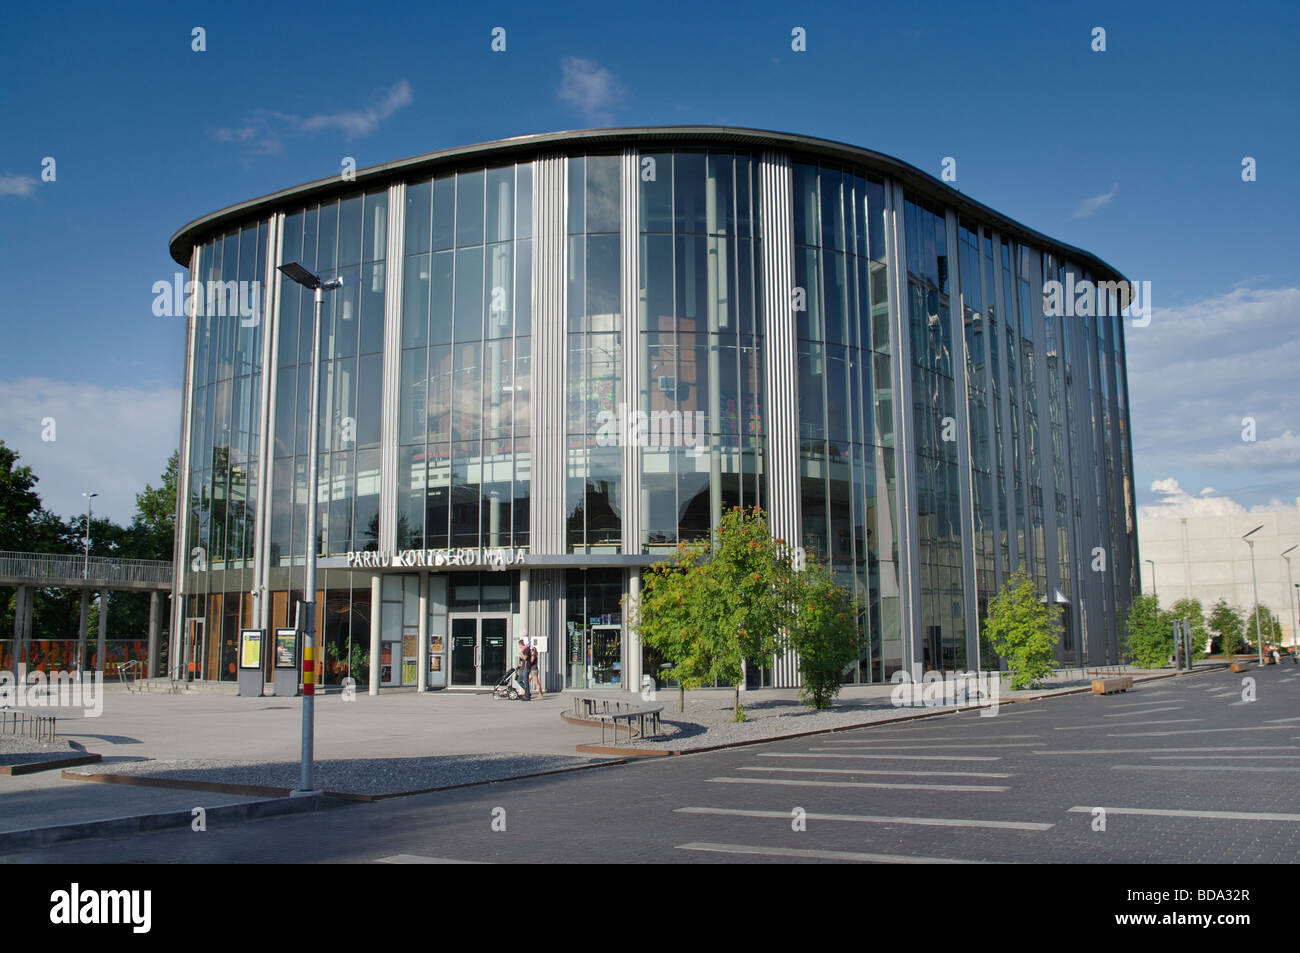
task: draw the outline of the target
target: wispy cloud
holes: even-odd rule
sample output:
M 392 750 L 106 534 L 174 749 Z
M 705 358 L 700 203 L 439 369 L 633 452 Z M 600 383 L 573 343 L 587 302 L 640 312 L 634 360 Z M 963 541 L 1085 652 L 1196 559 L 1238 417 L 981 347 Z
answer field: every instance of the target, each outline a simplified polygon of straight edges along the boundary
M 305 116 L 268 110 L 258 110 L 238 125 L 218 128 L 211 134 L 218 141 L 245 145 L 248 155 L 266 155 L 282 153 L 285 138 L 306 138 L 329 132 L 340 132 L 348 140 L 366 136 L 374 132 L 382 122 L 414 100 L 408 80 L 402 79 L 378 96 L 371 104 L 359 109 Z
M 39 182 L 34 177 L 22 175 L 2 175 L 0 179 L 0 195 L 8 195 L 24 197 L 33 194 Z
M 1073 217 L 1077 218 L 1084 218 L 1089 217 L 1101 209 L 1111 204 L 1118 190 L 1117 182 L 1109 192 L 1086 198 L 1077 205 Z
M 625 93 L 623 86 L 611 72 L 592 61 L 575 57 L 566 57 L 561 64 L 562 76 L 557 98 L 576 110 L 589 122 L 601 123 L 610 122 L 612 112 L 623 100 Z

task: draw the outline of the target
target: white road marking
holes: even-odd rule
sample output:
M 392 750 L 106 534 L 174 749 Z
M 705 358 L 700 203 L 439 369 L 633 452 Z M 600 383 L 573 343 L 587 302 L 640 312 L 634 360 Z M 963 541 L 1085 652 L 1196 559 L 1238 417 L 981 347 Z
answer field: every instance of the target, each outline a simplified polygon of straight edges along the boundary
M 820 821 L 895 824 L 950 827 L 968 827 L 1033 831 L 1048 830 L 1055 826 L 1051 823 L 944 818 L 928 818 L 806 813 L 806 819 Z M 787 821 L 792 817 L 790 811 L 771 811 L 697 807 L 677 808 L 677 813 L 781 819 Z
M 1300 772 L 1300 767 L 1272 766 L 1244 766 L 1224 765 L 1220 766 L 1180 765 L 1111 765 L 1112 769 L 1151 770 L 1156 771 L 1224 771 L 1258 773 L 1289 773 Z
M 879 782 L 819 781 L 786 779 L 717 777 L 707 780 L 712 783 L 733 783 L 812 787 L 849 788 L 862 788 L 906 790 L 964 791 L 973 792 L 999 792 L 1008 790 L 1008 786 L 980 785 L 957 785 Z
M 1286 718 L 1272 719 L 1267 720 L 1269 724 L 1278 723 L 1287 723 L 1300 721 L 1300 717 L 1290 717 Z
M 899 742 L 899 738 L 892 737 L 875 740 L 850 740 L 826 739 L 820 743 L 829 745 L 852 746 L 875 746 L 881 744 L 889 744 Z M 1038 738 L 1039 734 L 1021 734 L 1017 735 L 1006 735 L 998 736 L 1000 740 Z M 934 739 L 922 739 L 923 743 L 927 740 L 936 740 Z
M 1300 822 L 1300 814 L 1263 813 L 1258 812 L 1204 811 L 1167 809 L 1124 808 L 1107 806 L 1103 808 L 1107 814 L 1193 818 L 1219 820 L 1239 820 L 1262 821 Z M 1069 812 L 1091 814 L 1096 808 L 1084 806 L 1070 807 Z
M 796 857 L 832 861 L 849 861 L 873 863 L 905 864 L 976 864 L 984 862 L 957 859 L 826 850 L 801 849 L 701 842 L 694 842 L 682 845 L 677 845 L 677 849 L 738 854 Z
M 1217 699 L 1240 697 L 1240 692 L 1236 691 L 1230 691 L 1213 695 L 1210 697 Z
M 1140 702 L 1116 703 L 1109 704 L 1108 707 L 1124 708 L 1129 707 L 1139 707 L 1151 704 L 1151 702 L 1141 701 Z
M 1300 755 L 1221 755 L 1152 755 L 1153 760 L 1227 760 L 1231 759 L 1242 760 L 1300 760 Z
M 1191 752 L 1216 752 L 1220 751 L 1233 752 L 1253 750 L 1273 751 L 1281 749 L 1295 749 L 1299 746 L 1272 745 L 1264 746 L 1228 746 L 1216 747 L 1206 746 L 1179 748 L 1102 749 L 1097 749 L 1058 751 L 1041 750 L 1032 752 L 1036 755 L 1063 755 L 1067 756 L 1099 754 L 1103 755 L 1114 754 L 1127 754 Z
M 373 863 L 398 864 L 474 864 L 480 862 L 474 861 L 467 861 L 401 853 L 376 859 Z
M 1033 747 L 1033 743 L 1029 742 L 983 744 L 978 742 L 972 742 L 967 744 L 933 744 L 925 743 L 908 745 L 902 744 L 859 746 L 857 750 L 867 751 L 880 750 L 932 750 L 955 749 L 959 750 Z M 813 747 L 809 751 L 829 751 L 846 749 L 837 749 Z
M 1169 711 L 1182 710 L 1183 706 L 1169 706 L 1153 708 L 1141 711 L 1119 712 L 1108 714 L 1101 716 L 1111 718 L 1137 716 Z
M 793 773 L 868 775 L 973 777 L 1003 779 L 1015 776 L 1007 773 L 972 772 L 964 771 L 928 771 L 906 770 L 863 769 L 804 768 L 772 766 L 748 766 L 737 768 L 741 771 L 759 771 Z
M 1133 733 L 1112 733 L 1108 737 L 1132 737 L 1165 736 L 1199 733 L 1213 733 L 1260 730 L 1287 730 L 1289 726 L 1273 725 L 1271 726 L 1252 726 L 1236 728 L 1181 729 L 1177 730 Z
M 828 758 L 876 760 L 944 761 L 992 761 L 1001 760 L 1000 756 L 952 756 L 920 755 L 916 756 L 892 754 L 873 755 L 869 754 L 813 754 L 777 753 L 763 752 L 758 757 L 819 759 Z
M 1128 723 L 1132 726 L 1143 726 L 1199 722 L 1205 720 L 1201 718 L 1184 718 L 1180 719 L 1157 720 Z M 1113 728 L 1115 724 L 1100 724 L 1078 725 L 1057 727 L 1053 730 L 1062 731 Z

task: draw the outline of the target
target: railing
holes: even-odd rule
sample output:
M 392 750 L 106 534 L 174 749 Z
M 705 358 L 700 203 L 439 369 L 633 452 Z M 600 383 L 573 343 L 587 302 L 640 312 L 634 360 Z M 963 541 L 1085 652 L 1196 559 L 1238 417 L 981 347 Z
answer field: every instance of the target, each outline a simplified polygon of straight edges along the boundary
M 88 562 L 83 555 L 53 555 L 11 552 L 0 552 L 0 577 L 15 577 L 35 581 L 47 581 L 51 584 L 87 579 L 108 583 L 138 584 L 163 586 L 172 584 L 173 568 L 171 562 L 163 561 L 107 557 L 91 557 Z
M 0 714 L 0 735 L 6 735 L 30 738 L 38 742 L 54 742 L 56 737 L 56 718 L 52 715 L 36 715 L 18 711 L 2 710 Z

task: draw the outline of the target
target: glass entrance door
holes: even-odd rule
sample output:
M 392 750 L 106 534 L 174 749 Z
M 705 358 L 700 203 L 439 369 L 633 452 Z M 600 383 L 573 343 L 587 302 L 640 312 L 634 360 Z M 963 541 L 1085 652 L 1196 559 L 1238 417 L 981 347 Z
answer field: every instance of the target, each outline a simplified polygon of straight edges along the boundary
M 493 687 L 510 667 L 509 618 L 502 616 L 451 616 L 451 642 L 450 687 Z

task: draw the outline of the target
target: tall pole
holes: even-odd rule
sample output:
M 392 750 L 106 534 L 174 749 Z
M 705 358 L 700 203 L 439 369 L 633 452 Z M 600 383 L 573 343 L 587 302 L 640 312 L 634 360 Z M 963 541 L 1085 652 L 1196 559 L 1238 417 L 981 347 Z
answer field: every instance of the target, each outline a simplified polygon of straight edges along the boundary
M 1250 538 L 1254 533 L 1263 528 L 1261 524 L 1243 537 L 1250 547 L 1251 555 L 1252 573 L 1254 600 L 1254 612 L 1256 624 L 1257 638 L 1258 665 L 1263 665 L 1262 637 L 1260 630 L 1260 617 L 1258 596 L 1257 577 L 1253 549 L 1254 542 Z
M 83 580 L 88 579 L 88 563 L 90 544 L 90 530 L 93 508 L 93 498 L 98 495 L 96 492 L 87 492 L 82 494 L 88 498 L 88 503 L 87 518 L 84 539 L 84 549 Z
M 1156 569 L 1154 561 L 1149 559 L 1143 561 L 1149 563 L 1152 568 L 1152 574 L 1153 596 L 1156 600 L 1157 604 L 1157 611 L 1159 607 L 1158 600 L 1158 594 L 1156 584 Z
M 317 547 L 316 543 L 318 494 L 319 393 L 320 325 L 325 289 L 318 285 L 314 290 L 314 306 L 309 437 L 308 489 L 306 535 L 306 560 L 303 603 L 304 632 L 303 671 L 303 701 L 300 789 L 303 793 L 312 791 L 313 745 L 314 741 L 315 605 Z
M 1290 614 L 1288 624 L 1291 632 L 1293 651 L 1300 643 L 1297 639 L 1297 631 L 1294 592 L 1294 585 L 1292 581 L 1291 560 L 1288 554 L 1297 548 L 1297 543 L 1281 554 L 1287 565 L 1288 583 L 1288 592 L 1290 604 Z

